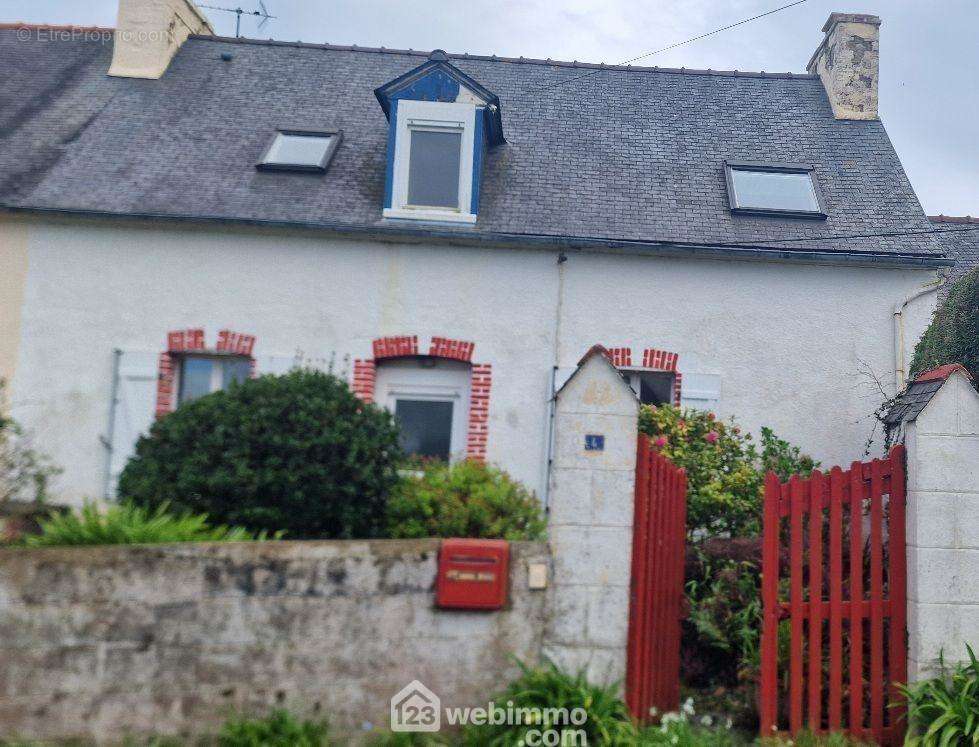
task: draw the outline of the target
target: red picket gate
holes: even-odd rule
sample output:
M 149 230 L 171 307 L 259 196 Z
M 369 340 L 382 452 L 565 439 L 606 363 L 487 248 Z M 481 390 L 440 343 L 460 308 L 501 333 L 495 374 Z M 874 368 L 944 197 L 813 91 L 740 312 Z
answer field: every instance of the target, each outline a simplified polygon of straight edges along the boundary
M 654 451 L 647 437 L 640 434 L 638 441 L 632 555 L 632 572 L 626 682 L 626 701 L 632 714 L 642 721 L 649 720 L 652 707 L 661 713 L 677 710 L 679 706 L 680 626 L 683 600 L 686 527 L 686 472 Z
M 784 485 L 770 472 L 765 484 L 762 594 L 764 611 L 761 651 L 761 734 L 770 735 L 786 724 L 791 735 L 805 728 L 813 732 L 845 731 L 855 737 L 872 738 L 880 744 L 901 744 L 903 736 L 901 696 L 896 684 L 906 682 L 907 657 L 906 640 L 905 472 L 904 446 L 895 446 L 885 460 L 854 462 L 847 472 L 836 466 L 826 474 L 815 470 L 809 478 L 794 476 Z M 779 671 L 779 622 L 789 620 L 788 672 Z M 784 581 L 779 572 L 783 543 L 788 545 L 788 602 L 782 600 Z M 787 693 L 787 707 L 779 708 L 779 692 Z

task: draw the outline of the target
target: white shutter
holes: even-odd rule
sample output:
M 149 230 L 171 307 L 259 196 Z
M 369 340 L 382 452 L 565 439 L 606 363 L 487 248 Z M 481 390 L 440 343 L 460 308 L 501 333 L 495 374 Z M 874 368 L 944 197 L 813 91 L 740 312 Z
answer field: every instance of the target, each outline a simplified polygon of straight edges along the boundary
M 118 477 L 133 453 L 137 439 L 148 431 L 154 420 L 159 360 L 159 353 L 146 351 L 122 351 L 119 355 L 115 386 L 116 400 L 113 410 L 113 422 L 109 468 L 109 493 L 114 496 Z
M 297 359 L 295 355 L 286 356 L 276 355 L 266 355 L 262 356 L 255 356 L 256 371 L 257 375 L 270 374 L 280 375 L 288 372 L 297 366 Z
M 681 406 L 707 410 L 714 410 L 719 404 L 721 396 L 721 376 L 716 374 L 704 374 L 683 372 L 681 394 Z

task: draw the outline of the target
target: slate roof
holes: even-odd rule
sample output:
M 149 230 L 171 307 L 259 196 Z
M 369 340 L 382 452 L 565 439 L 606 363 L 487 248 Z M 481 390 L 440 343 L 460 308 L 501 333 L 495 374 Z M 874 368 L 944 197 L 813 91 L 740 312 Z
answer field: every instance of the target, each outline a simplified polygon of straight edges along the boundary
M 943 366 L 921 373 L 894 401 L 883 419 L 885 426 L 892 427 L 902 423 L 914 421 L 920 414 L 952 373 L 959 371 L 969 374 L 961 364 L 948 364 Z
M 506 144 L 493 149 L 486 160 L 477 225 L 445 229 L 478 237 L 572 237 L 629 242 L 752 244 L 791 251 L 864 252 L 941 256 L 943 243 L 931 235 L 842 240 L 832 236 L 930 228 L 881 122 L 835 120 L 819 79 L 808 75 L 586 67 L 571 63 L 449 55 L 450 62 L 500 96 Z M 157 81 L 107 78 L 112 45 L 104 41 L 18 41 L 19 29 L 0 29 L 0 205 L 13 208 L 220 219 L 379 230 L 398 225 L 382 218 L 387 122 L 372 92 L 376 87 L 423 63 L 426 53 L 192 36 L 180 49 L 163 78 Z M 730 215 L 723 171 L 724 159 L 813 163 L 831 216 L 825 222 Z M 344 139 L 326 175 L 263 173 L 253 168 L 278 125 L 343 129 Z M 803 237 L 806 241 L 781 243 L 785 237 Z
M 968 216 L 963 217 L 939 215 L 929 217 L 934 225 L 948 232 L 942 234 L 949 258 L 955 260 L 955 266 L 948 271 L 946 283 L 942 290 L 942 296 L 947 295 L 948 287 L 964 275 L 979 266 L 979 219 Z

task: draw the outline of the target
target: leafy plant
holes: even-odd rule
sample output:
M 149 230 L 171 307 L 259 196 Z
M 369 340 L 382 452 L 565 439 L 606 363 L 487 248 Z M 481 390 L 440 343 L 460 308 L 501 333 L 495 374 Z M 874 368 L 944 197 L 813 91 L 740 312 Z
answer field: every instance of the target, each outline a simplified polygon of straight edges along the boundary
M 207 514 L 219 521 L 256 530 L 285 530 L 291 538 L 360 538 L 378 536 L 382 531 L 388 495 L 398 483 L 397 466 L 399 462 L 398 431 L 392 416 L 381 408 L 360 402 L 343 381 L 328 373 L 301 369 L 282 376 L 262 376 L 181 405 L 176 411 L 156 421 L 147 437 L 141 438 L 119 481 L 119 494 L 142 506 L 156 507 L 169 502 L 175 509 Z
M 236 716 L 229 719 L 224 724 L 217 741 L 220 747 L 323 747 L 328 744 L 328 724 L 324 721 L 300 720 L 284 709 L 275 709 L 265 718 L 249 718 L 242 716 Z
M 692 697 L 688 698 L 682 705 L 678 712 L 663 714 L 658 724 L 646 727 L 641 730 L 636 744 L 642 747 L 657 745 L 678 745 L 684 747 L 735 747 L 744 743 L 740 736 L 732 730 L 732 722 L 728 720 L 722 724 L 717 724 L 711 715 L 697 718 Z
M 940 671 L 938 676 L 902 688 L 907 698 L 909 728 L 905 741 L 906 747 L 941 747 L 971 744 L 979 744 L 979 664 L 971 646 L 967 646 L 969 660 L 968 664 L 956 663 L 951 669 L 945 665 L 944 657 L 940 657 Z
M 256 537 L 241 527 L 209 526 L 206 515 L 170 514 L 166 503 L 152 509 L 126 504 L 111 505 L 103 511 L 96 504 L 88 502 L 79 510 L 60 513 L 39 521 L 41 533 L 24 537 L 24 544 L 29 547 L 80 545 L 156 544 L 160 543 L 264 540 L 268 537 L 262 532 Z
M 975 380 L 979 383 L 979 267 L 968 273 L 952 285 L 945 300 L 936 310 L 932 321 L 915 348 L 910 368 L 911 377 L 931 368 L 951 363 L 962 363 L 969 371 Z
M 765 473 L 772 468 L 783 480 L 793 473 L 810 471 L 819 464 L 780 438 L 767 428 L 762 429 L 762 448 L 760 453 L 750 434 L 744 433 L 734 420 L 720 421 L 710 412 L 688 408 L 682 409 L 669 405 L 642 407 L 638 428 L 651 438 L 657 449 L 677 465 L 685 469 L 687 476 L 687 527 L 692 538 L 705 539 L 719 535 L 736 536 L 753 536 L 760 532 L 761 507 Z
M 589 683 L 583 671 L 573 675 L 559 669 L 549 660 L 542 665 L 534 668 L 518 662 L 522 674 L 492 699 L 494 703 L 517 709 L 532 709 L 526 714 L 540 717 L 525 719 L 531 723 L 510 724 L 469 726 L 464 731 L 464 743 L 473 747 L 511 747 L 528 742 L 528 733 L 547 729 L 557 731 L 562 743 L 583 743 L 599 745 L 626 745 L 635 743 L 637 732 L 624 703 L 617 695 L 618 685 L 600 686 Z M 583 736 L 586 741 L 569 741 Z
M 24 429 L 17 421 L 5 414 L 7 404 L 3 396 L 5 382 L 0 378 L 0 502 L 15 500 L 43 502 L 48 496 L 48 487 L 51 478 L 61 472 L 48 459 L 33 448 Z
M 388 535 L 393 538 L 455 537 L 502 538 L 510 541 L 543 539 L 546 525 L 539 502 L 533 493 L 500 469 L 471 460 L 467 460 L 450 465 L 439 462 L 430 462 L 422 466 L 420 474 L 407 475 L 388 505 Z

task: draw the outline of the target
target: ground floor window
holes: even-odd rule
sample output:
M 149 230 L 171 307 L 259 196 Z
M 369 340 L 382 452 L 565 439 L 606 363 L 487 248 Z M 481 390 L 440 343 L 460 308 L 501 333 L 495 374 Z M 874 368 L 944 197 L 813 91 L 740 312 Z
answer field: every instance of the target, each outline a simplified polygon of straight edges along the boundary
M 245 356 L 229 355 L 220 356 L 187 354 L 178 357 L 178 405 L 191 401 L 207 394 L 228 388 L 232 382 L 240 383 L 249 378 L 251 369 L 251 359 Z
M 623 372 L 642 404 L 659 406 L 665 404 L 670 404 L 674 403 L 675 381 L 675 374 L 670 372 L 648 371 L 625 371 Z
M 376 371 L 375 400 L 393 413 L 401 429 L 401 444 L 406 453 L 415 457 L 450 460 L 464 458 L 467 450 L 467 433 L 470 404 L 470 365 L 464 362 L 421 356 L 389 360 L 378 363 Z

